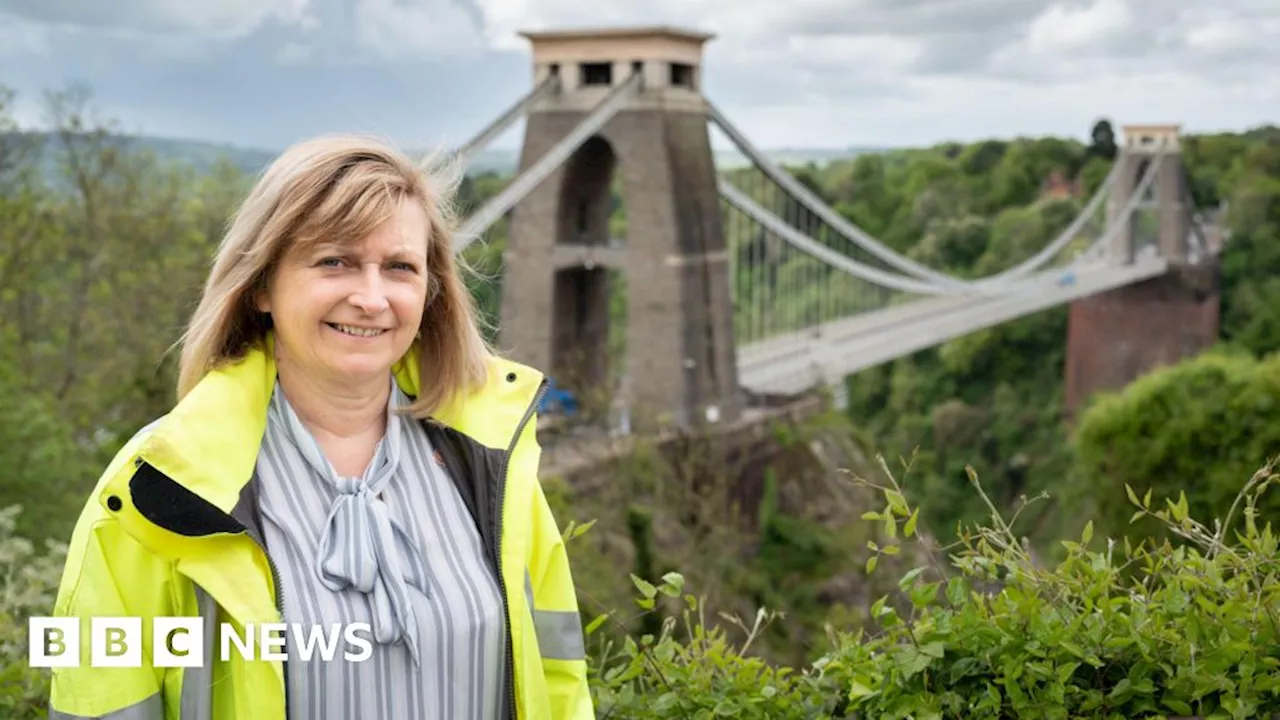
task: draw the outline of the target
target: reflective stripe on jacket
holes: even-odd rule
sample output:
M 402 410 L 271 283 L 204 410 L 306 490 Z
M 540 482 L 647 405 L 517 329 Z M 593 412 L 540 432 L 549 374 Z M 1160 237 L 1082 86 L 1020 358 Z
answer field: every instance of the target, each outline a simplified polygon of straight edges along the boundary
M 224 663 L 213 630 L 216 623 L 229 623 L 242 638 L 246 625 L 281 621 L 273 566 L 252 520 L 255 495 L 252 479 L 276 372 L 270 341 L 238 362 L 210 373 L 165 416 L 134 437 L 113 459 L 98 482 L 75 527 L 53 614 L 81 618 L 81 664 L 52 671 L 51 719 L 105 718 L 118 720 L 286 720 L 283 664 L 278 661 L 244 660 L 236 649 Z M 442 409 L 426 426 L 468 505 L 500 575 L 508 610 L 513 720 L 585 720 L 594 716 L 587 683 L 583 634 L 565 547 L 537 477 L 540 454 L 533 415 L 546 382 L 540 372 L 510 361 L 495 358 L 486 386 Z M 196 668 L 164 668 L 151 666 L 152 617 L 197 616 L 206 626 L 205 662 Z M 90 617 L 142 617 L 143 666 L 135 668 L 90 667 Z M 396 367 L 396 379 L 406 394 L 418 394 L 417 359 L 410 357 Z

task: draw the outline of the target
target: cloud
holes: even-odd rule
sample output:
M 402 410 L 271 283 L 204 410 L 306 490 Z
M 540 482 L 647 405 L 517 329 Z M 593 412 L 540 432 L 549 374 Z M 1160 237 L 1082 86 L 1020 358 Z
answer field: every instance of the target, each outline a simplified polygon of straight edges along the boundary
M 99 41 L 124 40 L 135 50 L 139 41 L 162 55 L 199 56 L 256 35 L 271 34 L 276 48 L 272 56 L 284 64 L 348 62 L 352 63 L 393 62 L 484 50 L 480 12 L 466 0 L 220 0 L 205 2 L 182 0 L 114 0 L 109 4 L 98 0 L 6 0 L 15 22 L 49 32 Z
M 759 144 L 802 146 L 916 144 L 999 135 L 1061 133 L 1083 136 L 1096 117 L 1107 115 L 1120 124 L 1142 120 L 1184 122 L 1188 128 L 1237 128 L 1273 120 L 1280 98 L 1280 7 L 1275 0 L 635 0 L 235 0 L 201 3 L 171 0 L 0 0 L 0 56 L 12 70 L 4 79 L 29 98 L 70 78 L 88 80 L 109 110 L 118 110 L 127 126 L 273 147 L 314 131 L 366 129 L 416 141 L 466 137 L 528 89 L 527 47 L 518 30 L 669 23 L 716 34 L 706 48 L 703 77 L 706 94 Z M 507 146 L 520 142 L 515 131 L 500 141 Z
M 910 69 L 922 54 L 923 48 L 919 40 L 886 34 L 871 35 L 865 34 L 850 35 L 824 35 L 813 37 L 792 36 L 787 48 L 800 64 L 837 68 L 849 73 L 867 76 L 893 75 Z
M 1274 74 L 1275 68 L 1280 62 L 1280 10 L 1273 3 L 1244 0 L 1239 7 L 1211 7 L 1197 8 L 1185 13 L 1181 35 L 1182 47 L 1203 68 L 1209 63 L 1217 70 L 1243 74 L 1247 77 L 1256 72 L 1264 72 L 1268 69 Z
M 0 57 L 42 56 L 48 54 L 50 48 L 49 39 L 49 29 L 47 25 L 16 16 L 0 13 Z
M 354 29 L 356 44 L 382 60 L 413 59 L 481 50 L 484 46 L 481 34 L 481 20 L 473 8 L 458 0 L 357 0 L 353 13 L 355 22 Z
M 1267 0 L 1237 0 L 1231 3 L 1185 0 L 1175 7 L 1162 0 L 1093 0 L 1089 3 L 1059 2 L 1048 7 L 1028 25 L 1019 38 L 992 55 L 988 68 L 996 74 L 1040 83 L 1047 78 L 1079 78 L 1121 74 L 1132 77 L 1153 77 L 1171 73 L 1183 75 L 1186 80 L 1222 87 L 1238 81 L 1272 83 L 1260 73 L 1280 62 L 1280 7 Z
M 1122 36 L 1132 27 L 1136 20 L 1126 0 L 1093 0 L 1090 4 L 1082 6 L 1065 2 L 1058 2 L 1051 5 L 1033 19 L 1026 30 L 1024 41 L 1030 51 L 1059 53 L 1096 47 L 1118 36 Z
M 1050 4 L 1028 22 L 1013 40 L 989 55 L 986 68 L 1004 77 L 1036 81 L 1049 76 L 1074 77 L 1099 72 L 1098 63 L 1113 65 L 1149 53 L 1154 36 L 1148 29 L 1159 29 L 1158 25 L 1141 26 L 1128 0 L 1091 0 L 1086 4 L 1062 0 Z
M 588 5 L 578 0 L 474 0 L 484 19 L 486 36 L 495 46 L 507 49 L 524 49 L 524 42 L 517 36 L 518 31 L 628 25 L 669 25 L 716 33 L 716 51 L 730 53 L 735 57 L 764 50 L 776 43 L 787 43 L 787 37 L 770 30 L 784 26 L 788 15 L 807 2 L 826 2 L 831 0 L 800 0 L 796 3 L 765 2 L 758 0 L 609 0 Z
M 66 27 L 115 30 L 145 34 L 160 33 L 188 33 L 220 38 L 240 36 L 256 28 L 269 19 L 291 20 L 298 17 L 307 0 L 220 0 L 204 2 L 191 2 L 187 0 L 113 0 L 109 3 L 98 0 L 6 0 L 5 7 L 9 13 L 31 20 Z

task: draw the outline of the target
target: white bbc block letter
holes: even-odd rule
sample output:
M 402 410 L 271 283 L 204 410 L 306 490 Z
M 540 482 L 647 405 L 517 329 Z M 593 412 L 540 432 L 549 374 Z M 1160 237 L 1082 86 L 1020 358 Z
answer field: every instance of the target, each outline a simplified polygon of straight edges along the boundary
M 141 649 L 143 638 L 141 617 L 92 617 L 91 622 L 91 665 L 95 667 L 140 667 L 142 654 Z
M 263 623 L 260 627 L 260 640 L 259 645 L 261 652 L 259 659 L 264 660 L 275 660 L 284 661 L 288 659 L 286 649 L 288 625 L 284 623 Z
M 253 660 L 254 636 L 254 625 L 250 623 L 245 624 L 244 634 L 237 633 L 232 623 L 220 623 L 219 639 L 221 660 L 225 662 L 229 660 L 231 645 L 235 647 L 243 659 Z
M 203 619 L 199 617 L 155 617 L 153 623 L 153 666 L 158 667 L 198 667 L 203 665 L 205 641 Z
M 80 661 L 79 638 L 80 632 L 80 620 L 75 617 L 33 617 L 29 618 L 29 666 L 50 668 L 78 666 Z

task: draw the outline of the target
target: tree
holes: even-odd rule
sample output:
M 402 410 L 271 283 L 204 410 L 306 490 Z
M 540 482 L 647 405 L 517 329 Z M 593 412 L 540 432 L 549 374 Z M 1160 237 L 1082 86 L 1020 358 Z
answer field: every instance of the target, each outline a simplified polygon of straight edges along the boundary
M 1097 121 L 1093 126 L 1091 132 L 1092 143 L 1087 152 L 1091 155 L 1108 159 L 1114 159 L 1118 150 L 1114 131 L 1110 121 L 1104 118 Z
M 1275 408 L 1280 405 L 1280 356 L 1258 361 L 1244 353 L 1210 352 L 1188 361 L 1150 373 L 1119 392 L 1101 396 L 1081 416 L 1076 435 L 1077 469 L 1084 481 L 1079 490 L 1096 509 L 1099 534 L 1118 534 L 1127 531 L 1133 508 L 1126 505 L 1126 484 L 1140 495 L 1151 489 L 1157 497 L 1176 498 L 1179 491 L 1184 491 L 1192 514 L 1222 518 L 1242 485 L 1280 446 L 1280 426 L 1275 421 Z M 1280 509 L 1280 496 L 1271 495 L 1260 508 L 1260 518 L 1274 518 Z M 1142 525 L 1134 530 L 1145 533 L 1150 526 Z

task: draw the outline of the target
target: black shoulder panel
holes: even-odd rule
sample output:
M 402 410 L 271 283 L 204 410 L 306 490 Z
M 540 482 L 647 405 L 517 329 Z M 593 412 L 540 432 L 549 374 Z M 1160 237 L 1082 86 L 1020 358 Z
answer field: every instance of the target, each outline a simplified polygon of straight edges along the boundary
M 220 533 L 241 533 L 245 528 L 229 515 L 148 464 L 141 463 L 130 481 L 130 491 L 134 505 L 143 516 L 160 527 L 184 536 L 197 537 Z

